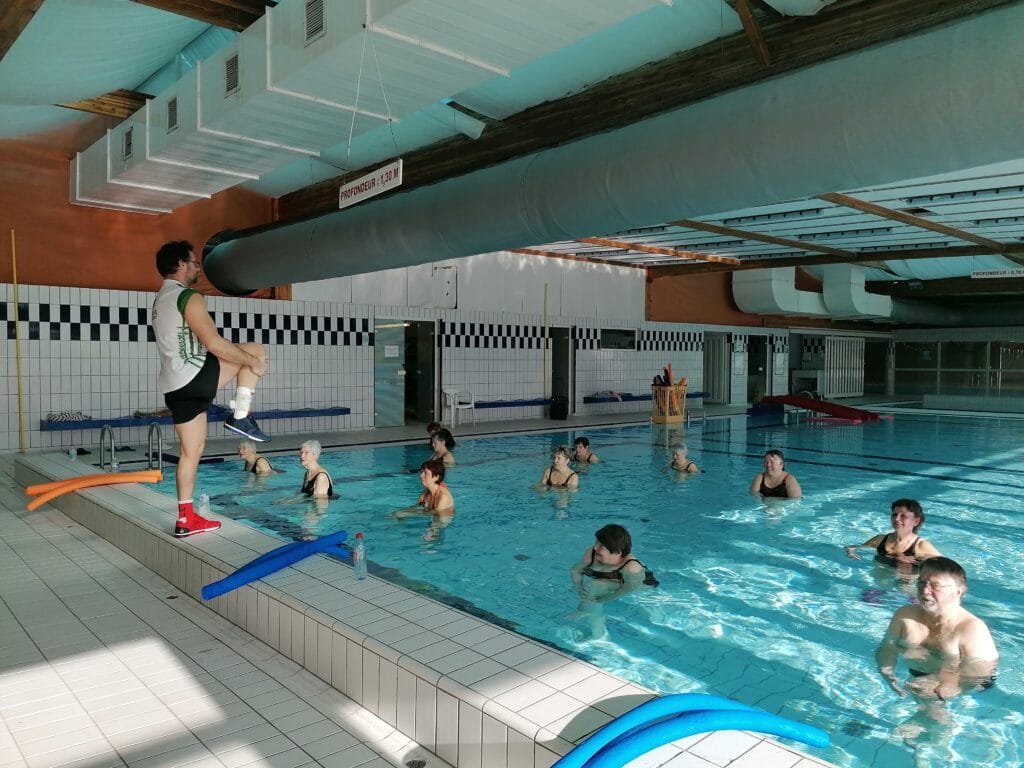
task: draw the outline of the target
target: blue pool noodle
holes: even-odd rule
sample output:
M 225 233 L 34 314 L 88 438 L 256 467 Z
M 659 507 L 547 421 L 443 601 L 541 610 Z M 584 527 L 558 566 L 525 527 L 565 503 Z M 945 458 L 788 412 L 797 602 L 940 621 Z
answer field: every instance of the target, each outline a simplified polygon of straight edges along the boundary
M 814 746 L 823 747 L 829 744 L 829 736 L 820 729 L 783 718 L 725 698 L 702 694 L 676 694 L 652 700 L 612 721 L 554 764 L 553 768 L 620 768 L 641 755 L 683 737 L 707 731 L 737 729 L 764 732 L 789 738 Z
M 259 579 L 291 565 L 309 556 L 339 545 L 347 538 L 347 531 L 338 531 L 311 541 L 293 542 L 274 549 L 253 560 L 226 577 L 202 587 L 201 593 L 204 600 L 211 600 L 246 584 Z

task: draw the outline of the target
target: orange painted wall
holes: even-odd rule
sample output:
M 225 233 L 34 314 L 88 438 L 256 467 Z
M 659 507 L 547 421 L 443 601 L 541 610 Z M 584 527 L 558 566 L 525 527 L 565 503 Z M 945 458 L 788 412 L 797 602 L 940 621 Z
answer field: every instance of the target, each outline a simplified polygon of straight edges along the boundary
M 731 289 L 731 277 L 729 273 L 707 273 L 688 276 L 648 277 L 646 319 L 653 321 L 787 328 L 794 327 L 839 327 L 828 320 L 742 313 L 734 302 Z M 801 288 L 814 290 L 809 284 Z
M 154 267 L 154 254 L 161 244 L 170 240 L 189 240 L 199 249 L 210 236 L 226 228 L 243 228 L 273 221 L 274 200 L 242 189 L 231 189 L 163 215 L 133 214 L 69 204 L 69 158 L 67 151 L 13 140 L 0 142 L 0 282 L 12 282 L 10 230 L 15 229 L 18 279 L 20 284 L 135 290 L 158 290 L 161 280 Z M 196 287 L 208 293 L 216 293 L 203 278 Z M 271 288 L 255 295 L 270 295 Z

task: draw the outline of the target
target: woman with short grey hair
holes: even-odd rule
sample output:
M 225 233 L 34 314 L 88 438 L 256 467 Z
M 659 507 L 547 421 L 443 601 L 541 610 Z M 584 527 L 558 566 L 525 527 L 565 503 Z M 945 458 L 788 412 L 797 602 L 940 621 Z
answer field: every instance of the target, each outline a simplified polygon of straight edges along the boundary
M 264 475 L 272 473 L 275 471 L 267 458 L 259 456 L 256 443 L 248 439 L 240 441 L 238 452 L 239 457 L 244 461 L 244 471 L 252 473 L 256 475 Z

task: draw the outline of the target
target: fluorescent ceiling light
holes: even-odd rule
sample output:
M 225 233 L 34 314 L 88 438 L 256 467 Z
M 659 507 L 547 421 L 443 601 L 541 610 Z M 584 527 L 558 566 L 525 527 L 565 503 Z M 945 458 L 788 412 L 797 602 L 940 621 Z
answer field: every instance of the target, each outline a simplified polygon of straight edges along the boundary
M 807 241 L 815 241 L 837 239 L 842 239 L 854 237 L 864 237 L 879 234 L 885 234 L 893 231 L 894 227 L 880 227 L 878 228 L 867 228 L 836 231 L 798 234 L 795 239 Z
M 749 215 L 724 219 L 720 222 L 726 226 L 731 226 L 743 224 L 760 223 L 765 223 L 777 221 L 783 221 L 806 218 L 815 217 L 821 214 L 825 209 L 821 207 L 790 211 L 784 211 L 772 213 Z
M 904 202 L 911 205 L 926 203 L 963 201 L 976 202 L 987 200 L 1024 195 L 1024 186 L 1018 185 L 977 190 L 969 190 L 947 193 L 915 196 L 902 198 Z

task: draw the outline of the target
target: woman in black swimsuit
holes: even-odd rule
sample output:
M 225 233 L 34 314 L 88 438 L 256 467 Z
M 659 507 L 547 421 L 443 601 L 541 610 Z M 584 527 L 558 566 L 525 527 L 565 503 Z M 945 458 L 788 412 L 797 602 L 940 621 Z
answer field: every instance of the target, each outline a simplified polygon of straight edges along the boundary
M 891 503 L 891 519 L 894 532 L 875 535 L 860 545 L 850 545 L 845 548 L 846 555 L 854 559 L 860 559 L 857 549 L 875 549 L 875 560 L 893 565 L 900 563 L 916 564 L 928 558 L 940 556 L 940 552 L 929 542 L 917 534 L 924 523 L 925 515 L 919 502 L 912 499 L 899 499 Z
M 241 441 L 239 446 L 238 453 L 239 457 L 244 461 L 244 471 L 257 475 L 262 475 L 274 473 L 275 471 L 267 458 L 259 456 L 256 449 L 256 442 L 247 439 Z
M 301 489 L 301 493 L 314 498 L 335 498 L 333 491 L 333 483 L 328 473 L 319 465 L 318 460 L 321 450 L 321 444 L 315 440 L 303 442 L 300 448 L 300 462 L 306 471 Z
M 673 458 L 668 468 L 681 472 L 690 473 L 700 473 L 701 471 L 697 465 L 687 457 L 687 445 L 679 445 L 674 450 L 672 454 Z
M 621 525 L 609 524 L 596 531 L 594 545 L 584 551 L 580 559 L 572 568 L 570 573 L 580 597 L 580 603 L 577 609 L 569 618 L 589 618 L 592 637 L 600 637 L 606 634 L 603 611 L 599 604 L 616 599 L 645 584 L 656 586 L 658 582 L 640 561 L 631 555 L 632 543 L 628 530 Z
M 579 476 L 569 468 L 569 462 L 572 456 L 570 449 L 565 446 L 558 446 L 552 453 L 552 465 L 545 470 L 540 481 L 540 486 L 550 488 L 563 488 L 574 489 L 579 487 Z
M 751 484 L 750 493 L 765 498 L 799 498 L 803 495 L 799 484 L 794 476 L 784 470 L 784 457 L 781 451 L 774 449 L 770 449 L 764 453 L 764 471 L 755 476 Z

